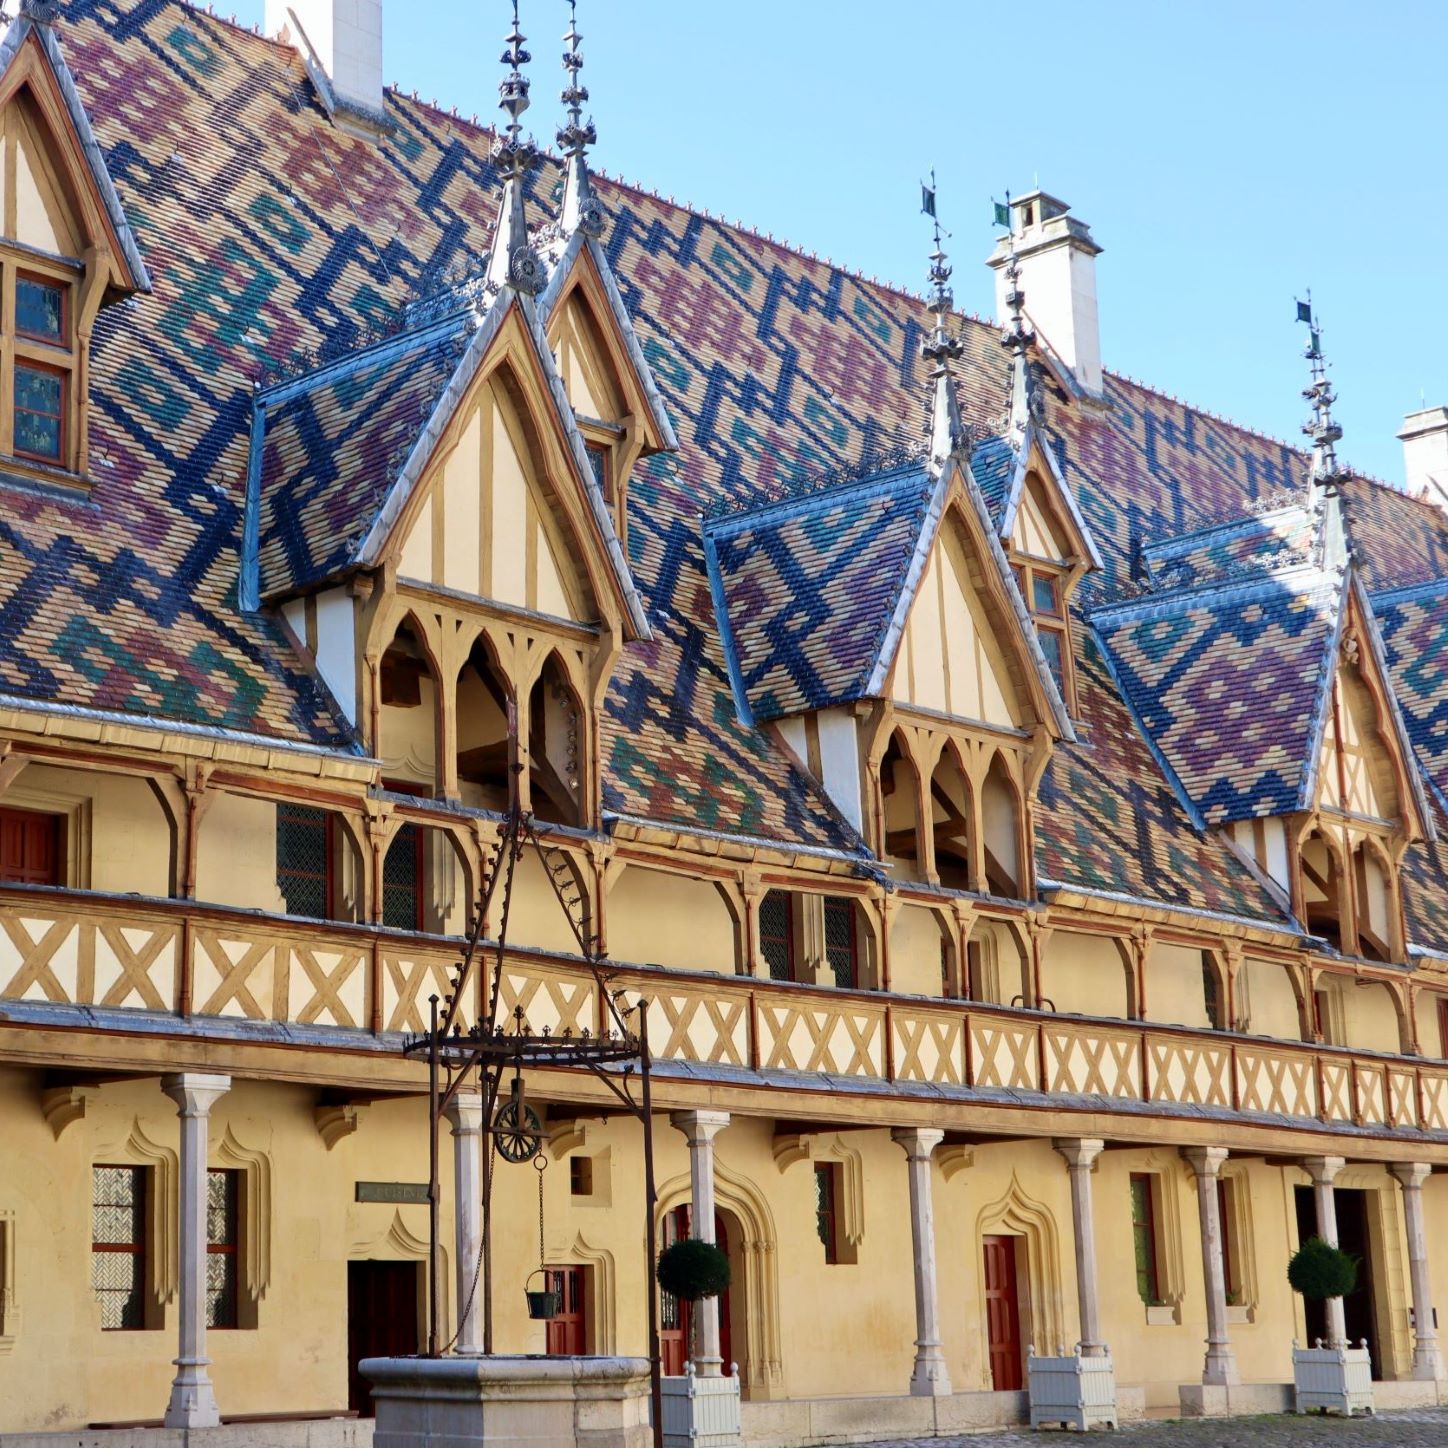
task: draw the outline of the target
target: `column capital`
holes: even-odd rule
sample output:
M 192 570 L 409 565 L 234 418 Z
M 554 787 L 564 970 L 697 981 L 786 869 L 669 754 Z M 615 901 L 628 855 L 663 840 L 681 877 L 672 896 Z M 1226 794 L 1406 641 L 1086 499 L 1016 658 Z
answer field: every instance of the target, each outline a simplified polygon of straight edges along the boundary
M 1064 1157 L 1070 1168 L 1083 1169 L 1091 1168 L 1105 1148 L 1104 1140 L 1097 1138 L 1085 1138 L 1063 1139 L 1059 1138 L 1052 1141 L 1053 1148 Z
M 935 1128 L 913 1127 L 892 1128 L 891 1139 L 904 1150 L 907 1157 L 912 1160 L 929 1160 L 934 1149 L 944 1138 L 943 1130 Z
M 480 1093 L 472 1092 L 464 1093 L 460 1092 L 453 1096 L 444 1111 L 454 1136 L 480 1132 L 482 1127 L 483 1101 Z
M 1389 1165 L 1389 1171 L 1400 1183 L 1404 1189 L 1419 1189 L 1432 1173 L 1432 1167 L 1429 1163 L 1419 1162 L 1395 1163 Z
M 1221 1147 L 1188 1147 L 1182 1149 L 1181 1154 L 1199 1177 L 1217 1178 L 1221 1167 L 1229 1157 L 1229 1149 Z
M 1315 1184 L 1327 1186 L 1332 1184 L 1346 1164 L 1345 1158 L 1338 1156 L 1315 1156 L 1302 1158 L 1301 1167 L 1306 1170 Z
M 674 1111 L 670 1116 L 670 1124 L 683 1133 L 691 1146 L 701 1143 L 711 1143 L 716 1135 L 730 1124 L 731 1117 L 729 1112 L 717 1110 Z
M 161 1081 L 162 1091 L 177 1104 L 180 1114 L 184 1116 L 207 1116 L 214 1102 L 231 1088 L 231 1079 L 228 1075 L 208 1073 L 187 1072 L 162 1076 Z

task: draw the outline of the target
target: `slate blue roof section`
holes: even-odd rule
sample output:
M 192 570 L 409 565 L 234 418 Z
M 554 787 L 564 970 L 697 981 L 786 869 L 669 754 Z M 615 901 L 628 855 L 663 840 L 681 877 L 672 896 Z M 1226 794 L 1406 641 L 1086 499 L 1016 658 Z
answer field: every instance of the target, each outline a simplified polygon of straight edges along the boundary
M 971 472 L 981 493 L 992 521 L 999 530 L 1002 515 L 1009 497 L 1011 483 L 1016 466 L 1016 453 L 1006 439 L 992 435 L 981 439 L 973 449 L 970 460 Z
M 915 462 L 848 483 L 772 503 L 705 523 L 705 549 L 710 579 L 740 713 L 758 722 L 863 698 L 878 663 L 925 528 L 936 483 L 922 462 Z

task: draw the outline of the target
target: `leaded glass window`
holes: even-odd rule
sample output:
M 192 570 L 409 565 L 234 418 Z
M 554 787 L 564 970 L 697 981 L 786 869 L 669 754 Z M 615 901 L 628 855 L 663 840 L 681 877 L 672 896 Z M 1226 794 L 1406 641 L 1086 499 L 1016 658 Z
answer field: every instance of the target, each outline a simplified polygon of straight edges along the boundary
M 385 857 L 383 869 L 383 923 L 390 928 L 414 931 L 422 928 L 422 828 L 413 824 L 405 824 L 398 831 Z
M 61 462 L 64 454 L 65 375 L 58 370 L 17 361 L 15 368 L 14 393 L 14 445 L 17 453 L 55 463 Z
M 146 1211 L 146 1170 L 142 1167 L 101 1165 L 93 1167 L 92 1250 L 92 1288 L 101 1311 L 101 1325 L 104 1330 L 137 1330 L 145 1327 Z
M 238 1244 L 240 1171 L 216 1169 L 207 1173 L 206 1322 L 210 1328 L 233 1328 L 237 1326 L 239 1262 Z
M 854 903 L 850 899 L 842 897 L 826 897 L 824 901 L 824 930 L 826 958 L 837 986 L 848 989 L 856 988 L 858 979 L 857 956 L 857 938 Z
M 1130 1189 L 1133 1237 L 1137 1290 L 1141 1301 L 1148 1306 L 1160 1305 L 1154 1193 L 1151 1174 L 1133 1173 L 1130 1177 Z
M 768 965 L 770 977 L 777 980 L 791 980 L 793 976 L 793 946 L 790 898 L 784 891 L 770 891 L 764 896 L 759 908 L 759 931 L 761 952 Z
M 326 811 L 300 805 L 280 804 L 277 811 L 276 862 L 277 886 L 283 897 L 288 915 L 327 920 L 333 916 L 333 820 Z
M 67 288 L 32 276 L 21 273 L 16 280 L 15 326 L 18 333 L 34 339 L 59 344 L 65 343 Z

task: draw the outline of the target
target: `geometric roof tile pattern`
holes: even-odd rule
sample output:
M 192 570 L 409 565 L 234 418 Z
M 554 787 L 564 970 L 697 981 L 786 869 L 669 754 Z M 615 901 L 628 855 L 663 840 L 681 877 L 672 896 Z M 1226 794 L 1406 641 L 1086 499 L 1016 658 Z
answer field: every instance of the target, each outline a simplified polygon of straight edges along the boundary
M 1141 550 L 1153 590 L 1199 587 L 1235 576 L 1272 570 L 1311 560 L 1316 547 L 1319 525 L 1318 513 L 1303 498 L 1269 510 L 1172 537 L 1147 542 Z
M 1345 590 L 1338 573 L 1307 566 L 1201 589 L 1168 593 L 1097 610 L 1091 618 L 1126 700 L 1167 769 L 1202 820 L 1209 825 L 1294 811 L 1310 799 L 1316 734 Z
M 876 669 L 921 540 L 937 484 L 923 462 L 912 462 L 863 478 L 706 522 L 704 532 L 710 579 L 741 708 L 745 716 L 760 721 L 861 699 Z
M 458 366 L 473 326 L 471 314 L 463 313 L 368 348 L 256 396 L 262 431 L 259 483 L 260 580 L 263 597 L 317 583 L 353 563 L 379 511 Z
M 1440 800 L 1448 799 L 1448 579 L 1372 595 L 1372 607 L 1381 633 L 1392 687 L 1414 749 Z
M 59 33 L 83 101 L 154 288 L 104 311 L 97 324 L 92 377 L 94 488 L 88 504 L 59 503 L 0 486 L 0 693 L 97 708 L 133 710 L 336 748 L 355 747 L 276 623 L 236 602 L 254 388 L 261 365 L 368 332 L 489 245 L 500 191 L 487 131 L 392 91 L 384 99 L 391 130 L 380 143 L 351 138 L 330 124 L 294 52 L 173 0 L 72 0 Z M 931 322 L 922 300 L 616 182 L 595 179 L 608 219 L 603 248 L 681 447 L 641 463 L 629 491 L 628 555 L 653 638 L 624 646 L 605 704 L 602 789 L 610 813 L 859 853 L 859 840 L 766 732 L 740 722 L 701 541 L 700 517 L 920 441 L 927 381 L 918 350 Z M 1082 610 L 1110 601 L 1136 576 L 1144 545 L 1241 513 L 1306 477 L 1300 452 L 1110 374 L 1104 411 L 1079 405 L 1043 376 L 1043 432 L 1103 558 L 1074 595 Z M 1041 785 L 1038 869 L 1047 881 L 1280 920 L 1266 890 L 1211 836 L 1200 833 L 1132 718 L 1086 626 L 1077 629 L 1078 740 L 1060 742 Z M 348 546 L 350 506 L 319 481 L 330 466 L 372 487 L 390 438 L 340 467 L 340 398 L 322 408 L 317 450 L 298 453 L 312 495 L 266 530 L 269 578 L 307 577 Z M 1372 590 L 1448 574 L 1448 529 L 1440 516 L 1375 484 L 1344 485 L 1347 525 Z M 964 420 L 990 430 L 1010 396 L 1007 363 L 996 327 L 965 319 L 955 372 Z M 1436 852 L 1410 850 L 1410 919 L 1444 910 Z M 533 172 L 528 206 L 535 224 L 550 217 L 556 167 Z

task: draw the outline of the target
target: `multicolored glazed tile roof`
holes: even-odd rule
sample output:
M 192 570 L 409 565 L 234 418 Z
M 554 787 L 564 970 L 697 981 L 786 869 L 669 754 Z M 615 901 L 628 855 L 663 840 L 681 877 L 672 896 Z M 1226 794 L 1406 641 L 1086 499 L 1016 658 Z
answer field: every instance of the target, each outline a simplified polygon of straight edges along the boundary
M 912 463 L 870 477 L 705 522 L 704 539 L 710 579 L 742 715 L 757 722 L 862 698 L 876 669 L 913 562 L 919 552 L 936 482 L 922 463 Z
M 1153 590 L 1201 587 L 1231 578 L 1313 561 L 1319 533 L 1318 517 L 1305 499 L 1174 537 L 1147 542 L 1141 552 Z
M 254 384 L 262 366 L 370 329 L 427 289 L 429 279 L 487 249 L 498 196 L 487 131 L 392 91 L 385 100 L 393 131 L 377 145 L 333 128 L 293 52 L 172 0 L 73 0 L 59 34 L 155 290 L 101 314 L 93 358 L 93 435 L 99 464 L 89 505 L 64 504 L 4 489 L 0 542 L 0 671 L 5 691 L 36 701 L 118 707 L 347 749 L 352 741 L 271 617 L 239 611 L 236 596 Z M 859 852 L 860 842 L 771 738 L 740 720 L 710 587 L 700 517 L 897 447 L 918 447 L 927 388 L 918 348 L 929 321 L 923 300 L 601 177 L 596 188 L 610 218 L 602 246 L 682 446 L 643 463 L 630 489 L 629 557 L 654 638 L 625 648 L 605 704 L 605 806 L 613 815 Z M 1305 477 L 1299 452 L 1111 375 L 1104 410 L 1079 406 L 1046 377 L 1044 431 L 1104 562 L 1077 590 L 1082 609 L 1111 600 L 1139 574 L 1146 545 L 1240 513 Z M 1265 890 L 1212 835 L 1199 831 L 1136 726 L 1087 627 L 1077 628 L 1080 738 L 1059 746 L 1041 787 L 1039 873 L 1053 882 L 1276 920 L 1281 914 Z M 325 486 L 306 429 L 338 441 L 347 416 L 368 415 L 355 398 L 317 395 L 292 421 L 298 480 L 265 531 L 265 568 L 275 584 L 323 576 L 349 548 L 353 514 Z M 1380 486 L 1347 487 L 1350 530 L 1378 589 L 1448 573 L 1446 521 Z M 966 421 L 989 430 L 1007 402 L 1007 361 L 994 326 L 966 319 L 956 371 Z M 347 439 L 347 474 L 366 492 L 390 465 L 392 434 L 384 422 L 375 436 Z M 1261 647 L 1295 652 L 1307 620 L 1282 607 L 1253 620 Z M 1441 876 L 1414 850 L 1415 919 L 1442 908 Z M 531 219 L 548 217 L 556 175 L 535 174 Z M 825 548 L 799 563 L 811 588 L 833 554 Z M 1155 688 L 1171 669 L 1141 658 Z M 993 472 L 983 456 L 978 477 L 988 496 Z
M 473 325 L 471 314 L 456 314 L 440 323 L 402 334 L 257 396 L 260 527 L 259 568 L 262 597 L 299 589 L 326 579 L 352 563 L 419 436 L 457 368 Z
M 1374 595 L 1371 602 L 1379 627 L 1393 687 L 1414 749 L 1441 800 L 1448 799 L 1448 580 L 1440 580 Z
M 1282 571 L 1257 580 L 1166 594 L 1098 610 L 1091 620 L 1130 709 L 1187 799 L 1207 825 L 1291 812 L 1310 798 L 1317 725 L 1344 596 L 1343 581 L 1335 573 L 1307 567 Z

